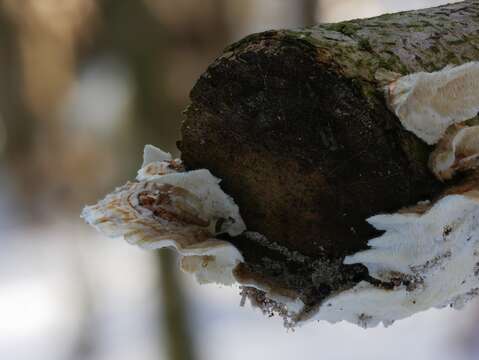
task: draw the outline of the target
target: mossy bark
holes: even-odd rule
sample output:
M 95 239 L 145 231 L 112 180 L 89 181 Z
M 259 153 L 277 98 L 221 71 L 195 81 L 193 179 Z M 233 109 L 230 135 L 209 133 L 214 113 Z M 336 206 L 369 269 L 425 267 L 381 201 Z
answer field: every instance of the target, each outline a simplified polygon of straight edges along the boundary
M 449 64 L 459 64 L 479 59 L 479 1 L 466 1 L 461 3 L 425 10 L 385 15 L 375 18 L 320 25 L 304 29 L 271 31 L 252 35 L 228 47 L 200 78 L 191 92 L 191 104 L 186 111 L 179 148 L 187 168 L 206 168 L 222 179 L 222 186 L 237 202 L 249 230 L 263 234 L 268 241 L 256 242 L 245 237 L 230 239 L 242 252 L 246 261 L 237 271 L 238 276 L 256 277 L 278 288 L 296 292 L 307 304 L 314 305 L 330 293 L 349 287 L 369 276 L 363 266 L 342 266 L 344 256 L 365 248 L 367 241 L 378 234 L 364 219 L 379 213 L 392 212 L 438 195 L 446 186 L 436 180 L 426 165 L 431 148 L 401 126 L 399 121 L 387 108 L 382 88 L 388 79 L 401 74 L 438 70 Z

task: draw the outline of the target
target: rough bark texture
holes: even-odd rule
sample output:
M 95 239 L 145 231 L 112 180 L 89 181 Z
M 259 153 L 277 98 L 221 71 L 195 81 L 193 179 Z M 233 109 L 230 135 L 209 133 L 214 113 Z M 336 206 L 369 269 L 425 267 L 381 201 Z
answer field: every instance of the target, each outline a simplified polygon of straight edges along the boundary
M 368 276 L 363 266 L 342 266 L 344 256 L 365 248 L 366 242 L 377 234 L 364 220 L 370 216 L 399 209 L 437 196 L 445 186 L 435 180 L 426 165 L 431 148 L 401 127 L 397 118 L 387 109 L 382 88 L 385 79 L 397 74 L 439 70 L 449 64 L 458 64 L 479 59 L 479 1 L 466 2 L 420 11 L 384 15 L 376 18 L 321 25 L 305 29 L 272 31 L 252 35 L 227 48 L 200 78 L 191 93 L 191 104 L 187 109 L 179 147 L 187 168 L 206 168 L 223 180 L 222 186 L 237 202 L 249 230 L 263 234 L 268 240 L 256 241 L 242 237 L 231 239 L 245 256 L 246 263 L 237 269 L 238 276 L 259 278 L 279 288 L 297 293 L 308 305 L 313 305 L 332 292 L 349 287 Z

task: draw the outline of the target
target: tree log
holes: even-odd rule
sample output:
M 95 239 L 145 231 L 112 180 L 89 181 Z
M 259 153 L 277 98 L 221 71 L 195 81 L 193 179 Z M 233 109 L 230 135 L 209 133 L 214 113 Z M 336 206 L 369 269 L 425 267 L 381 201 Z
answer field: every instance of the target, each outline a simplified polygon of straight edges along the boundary
M 251 237 L 224 238 L 236 244 L 246 260 L 237 270 L 237 277 L 258 279 L 276 288 L 295 292 L 307 305 L 314 306 L 331 293 L 348 288 L 369 276 L 362 265 L 346 266 L 342 264 L 344 257 L 367 247 L 367 240 L 379 235 L 364 219 L 380 213 L 394 212 L 423 200 L 434 199 L 448 186 L 435 179 L 426 165 L 432 148 L 403 128 L 394 114 L 387 109 L 383 87 L 393 77 L 420 71 L 436 71 L 450 64 L 459 64 L 479 59 L 479 2 L 471 0 L 451 5 L 334 24 L 323 24 L 303 29 L 270 31 L 252 35 L 226 48 L 201 77 L 191 92 L 191 99 L 182 128 L 182 140 L 178 143 L 186 168 L 206 168 L 222 180 L 221 187 L 237 201 L 249 231 L 261 233 L 265 238 Z

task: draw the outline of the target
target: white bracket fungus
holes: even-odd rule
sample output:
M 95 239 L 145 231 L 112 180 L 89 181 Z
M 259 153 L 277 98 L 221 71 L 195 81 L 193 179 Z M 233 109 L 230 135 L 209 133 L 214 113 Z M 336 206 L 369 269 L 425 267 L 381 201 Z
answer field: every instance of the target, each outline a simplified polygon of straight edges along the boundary
M 219 185 L 220 180 L 216 178 L 207 170 L 184 171 L 181 160 L 172 159 L 171 155 L 147 144 L 144 153 L 144 162 L 138 173 L 137 182 L 130 182 L 119 188 L 95 205 L 86 207 L 81 214 L 84 219 L 103 233 L 112 237 L 122 236 L 129 242 L 148 249 L 156 249 L 164 247 L 173 247 L 183 256 L 181 263 L 184 270 L 195 274 L 197 279 L 201 283 L 215 282 L 223 284 L 232 284 L 235 280 L 232 273 L 237 264 L 243 260 L 242 255 L 232 244 L 215 238 L 216 234 L 227 233 L 233 236 L 238 235 L 246 229 L 237 206 L 231 198 L 223 192 Z
M 429 144 L 434 144 L 441 139 L 449 126 L 475 117 L 479 111 L 479 62 L 472 62 L 459 66 L 449 66 L 439 71 L 431 73 L 421 72 L 404 76 L 393 82 L 386 87 L 389 106 L 398 117 L 404 127 Z
M 447 132 L 444 138 L 438 144 L 435 150 L 431 155 L 430 160 L 430 168 L 440 180 L 448 180 L 452 178 L 457 171 L 462 171 L 474 169 L 479 166 L 479 126 L 472 126 L 468 127 L 460 126 L 452 126 Z
M 375 326 L 382 322 L 386 326 L 397 320 L 434 307 L 439 308 L 449 305 L 455 308 L 460 308 L 471 298 L 479 293 L 479 190 L 459 195 L 451 195 L 444 197 L 423 214 L 413 213 L 374 216 L 367 221 L 375 227 L 386 232 L 381 236 L 369 241 L 370 249 L 345 258 L 345 264 L 363 263 L 368 269 L 370 274 L 384 285 L 374 285 L 364 281 L 359 283 L 355 287 L 324 300 L 313 319 L 334 322 L 345 320 L 366 328 Z

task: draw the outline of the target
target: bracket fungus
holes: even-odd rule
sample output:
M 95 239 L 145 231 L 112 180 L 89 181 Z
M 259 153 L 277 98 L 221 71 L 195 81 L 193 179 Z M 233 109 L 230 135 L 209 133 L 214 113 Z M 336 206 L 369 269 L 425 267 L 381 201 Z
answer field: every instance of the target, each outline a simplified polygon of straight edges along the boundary
M 375 216 L 367 220 L 373 227 L 386 232 L 379 237 L 369 241 L 370 249 L 345 258 L 345 264 L 361 263 L 367 266 L 371 276 L 380 281 L 380 286 L 363 281 L 351 289 L 340 293 L 325 301 L 313 318 L 335 322 L 346 320 L 364 327 L 372 327 L 382 322 L 386 326 L 392 324 L 395 320 L 402 319 L 424 310 L 449 306 L 459 309 L 470 299 L 479 294 L 479 191 L 472 191 L 468 193 L 446 196 L 438 201 L 422 214 L 412 212 Z
M 401 77 L 387 86 L 387 94 L 389 106 L 398 117 L 405 128 L 413 133 L 430 145 L 437 143 L 443 136 L 449 126 L 475 117 L 479 111 L 479 62 L 470 62 L 459 66 L 448 66 L 439 71 L 430 73 L 420 72 Z
M 85 207 L 82 213 L 84 220 L 106 235 L 112 237 L 123 236 L 129 243 L 138 245 L 147 249 L 157 249 L 165 247 L 173 247 L 182 255 L 181 264 L 184 270 L 195 274 L 200 283 L 215 282 L 228 285 L 234 282 L 232 270 L 242 260 L 242 256 L 234 246 L 227 242 L 215 238 L 216 235 L 224 232 L 233 236 L 242 233 L 245 229 L 245 225 L 233 200 L 222 191 L 218 184 L 219 180 L 206 170 L 185 171 L 179 159 L 172 159 L 171 155 L 147 144 L 144 151 L 144 161 L 135 182 L 129 182 L 108 195 L 96 205 Z
M 441 180 L 449 180 L 454 176 L 456 172 L 461 172 L 476 169 L 479 165 L 479 126 L 451 126 L 446 133 L 443 139 L 441 139 L 436 148 L 430 157 L 430 166 L 435 175 Z

